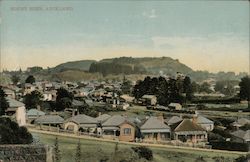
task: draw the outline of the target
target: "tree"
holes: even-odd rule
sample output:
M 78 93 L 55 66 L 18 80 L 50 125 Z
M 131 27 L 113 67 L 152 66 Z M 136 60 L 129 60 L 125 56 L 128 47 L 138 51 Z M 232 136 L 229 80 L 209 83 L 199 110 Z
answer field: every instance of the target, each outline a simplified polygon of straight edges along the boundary
M 139 156 L 139 158 L 143 158 L 150 161 L 153 160 L 153 154 L 152 150 L 144 146 L 140 146 L 138 147 L 132 147 L 132 148 Z
M 0 120 L 0 144 L 29 144 L 33 142 L 32 136 L 28 131 L 26 127 L 19 127 L 17 123 L 13 121 L 12 122 L 9 118 L 3 117 L 1 117 Z
M 6 110 L 9 106 L 9 104 L 6 99 L 6 95 L 7 96 L 4 91 L 1 85 L 0 87 L 0 115 L 4 115 Z
M 183 91 L 186 95 L 185 99 L 187 100 L 185 101 L 191 101 L 192 100 L 192 96 L 193 94 L 191 81 L 190 77 L 186 76 L 183 81 Z
M 75 161 L 77 162 L 81 162 L 81 145 L 80 140 L 79 138 L 76 150 Z
M 54 158 L 55 162 L 60 162 L 61 158 L 59 146 L 58 142 L 58 138 L 57 135 L 55 140 L 54 147 Z
M 31 84 L 35 83 L 35 79 L 33 75 L 30 75 L 26 78 L 25 83 L 30 83 Z
M 43 96 L 42 95 L 39 91 L 35 90 L 36 91 L 32 91 L 30 94 L 26 94 L 24 97 L 24 102 L 27 109 L 35 108 L 42 103 Z
M 20 81 L 20 77 L 17 75 L 12 75 L 11 78 L 12 83 L 15 85 L 18 85 L 16 84 Z
M 131 86 L 131 81 L 126 79 L 124 75 L 124 77 L 123 82 L 121 86 L 121 90 L 123 94 L 130 94 L 131 92 L 132 84 Z
M 248 102 L 248 108 L 250 108 L 250 77 L 248 76 L 246 76 L 242 78 L 239 84 L 240 88 L 240 94 L 239 94 L 241 99 L 249 101 Z
M 71 107 L 73 99 L 73 94 L 69 92 L 65 89 L 63 88 L 61 88 L 57 90 L 56 105 L 56 109 L 57 111 L 61 111 L 68 107 Z
M 210 84 L 206 82 L 202 83 L 204 84 L 201 84 L 199 91 L 200 92 L 211 93 L 212 91 L 210 88 Z

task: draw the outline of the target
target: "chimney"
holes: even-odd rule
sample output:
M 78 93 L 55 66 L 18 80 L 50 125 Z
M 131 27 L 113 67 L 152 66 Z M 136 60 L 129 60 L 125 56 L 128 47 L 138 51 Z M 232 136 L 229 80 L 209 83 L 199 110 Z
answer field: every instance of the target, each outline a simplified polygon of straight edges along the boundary
M 164 118 L 162 113 L 160 113 L 157 117 L 157 119 L 161 121 L 163 124 L 164 122 Z
M 37 105 L 37 110 L 39 110 L 40 112 L 41 108 L 40 105 Z
M 103 114 L 100 112 L 98 112 L 98 116 L 101 116 Z
M 197 124 L 198 114 L 194 114 L 192 120 L 193 123 Z

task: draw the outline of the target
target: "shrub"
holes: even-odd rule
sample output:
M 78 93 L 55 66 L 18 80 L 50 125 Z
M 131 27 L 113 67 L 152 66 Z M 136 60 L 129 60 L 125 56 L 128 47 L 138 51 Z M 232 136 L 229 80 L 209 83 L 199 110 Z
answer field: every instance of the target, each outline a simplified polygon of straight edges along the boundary
M 139 156 L 139 158 L 145 158 L 147 160 L 153 160 L 153 154 L 152 150 L 144 146 L 140 146 L 138 147 L 132 147 L 132 148 Z

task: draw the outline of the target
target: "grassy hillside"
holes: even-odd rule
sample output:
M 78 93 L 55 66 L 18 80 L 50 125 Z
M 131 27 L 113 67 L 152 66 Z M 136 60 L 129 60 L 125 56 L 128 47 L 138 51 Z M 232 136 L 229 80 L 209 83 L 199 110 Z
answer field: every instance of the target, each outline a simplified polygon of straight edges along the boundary
M 120 73 L 129 74 L 158 74 L 161 72 L 168 74 L 174 75 L 176 72 L 180 72 L 185 74 L 193 72 L 193 70 L 189 67 L 181 63 L 177 60 L 175 60 L 169 57 L 147 57 L 141 58 L 123 57 L 119 57 L 121 58 L 104 59 L 91 65 L 90 68 L 90 72 L 99 72 L 105 75 L 110 74 L 116 74 Z
M 201 150 L 197 151 L 179 148 L 155 147 L 151 147 L 154 157 L 153 162 L 195 162 L 197 158 L 202 156 L 206 162 L 217 162 L 218 159 L 228 162 L 233 162 L 235 158 L 239 157 L 240 155 L 234 153 L 228 152 L 210 152 Z M 100 159 L 104 157 L 110 157 L 115 149 L 115 142 L 109 142 L 99 141 L 87 139 L 80 139 L 81 143 L 82 157 L 82 161 L 91 162 L 99 162 Z M 74 160 L 78 139 L 69 137 L 64 137 L 58 136 L 59 144 L 59 148 L 61 151 L 62 158 L 61 162 L 65 162 L 74 161 Z M 48 135 L 37 133 L 32 133 L 35 138 L 39 139 L 40 142 L 46 144 L 53 146 L 54 145 L 55 137 L 54 135 Z M 118 150 L 132 147 L 132 145 L 124 144 L 118 144 Z
M 79 60 L 81 61 L 76 61 L 68 62 L 61 64 L 58 65 L 52 69 L 50 69 L 54 72 L 58 72 L 66 70 L 70 70 L 74 69 L 88 71 L 91 64 L 97 61 L 93 60 Z

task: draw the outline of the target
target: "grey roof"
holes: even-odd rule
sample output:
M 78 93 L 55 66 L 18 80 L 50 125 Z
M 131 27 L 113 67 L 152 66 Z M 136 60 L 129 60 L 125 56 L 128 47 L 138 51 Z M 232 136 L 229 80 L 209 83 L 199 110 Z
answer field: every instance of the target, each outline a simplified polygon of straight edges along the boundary
M 104 127 L 117 126 L 118 126 L 123 123 L 126 119 L 126 118 L 120 115 L 115 115 L 111 117 L 101 125 Z
M 99 121 L 103 122 L 110 118 L 112 116 L 107 114 L 103 114 L 97 117 L 96 118 L 97 121 Z
M 250 141 L 250 130 L 245 131 L 241 130 L 237 130 L 237 131 L 231 133 L 233 136 L 243 139 L 246 141 Z
M 84 102 L 83 101 L 75 100 L 75 98 L 72 102 L 72 105 L 75 106 L 83 106 L 84 104 Z
M 140 130 L 153 129 L 169 129 L 171 128 L 167 125 L 163 123 L 165 122 L 160 121 L 157 117 L 150 117 L 140 128 L 142 129 Z
M 197 124 L 213 124 L 214 122 L 208 119 L 203 116 L 198 115 L 197 120 Z
M 11 98 L 7 98 L 7 102 L 9 103 L 9 107 L 12 108 L 16 108 L 20 107 L 25 106 L 25 104 L 21 102 Z
M 74 116 L 68 119 L 67 118 L 67 122 L 74 122 L 78 124 L 95 124 L 99 122 L 94 118 L 89 116 L 88 116 L 84 114 L 80 114 L 75 116 Z
M 237 120 L 237 123 L 243 126 L 243 125 L 248 124 L 250 124 L 250 120 L 245 118 L 241 118 Z
M 170 125 L 177 123 L 183 120 L 183 119 L 178 116 L 172 116 L 168 121 L 167 119 L 167 124 Z
M 64 121 L 65 120 L 61 117 L 57 115 L 46 115 L 38 117 L 35 121 L 35 123 L 42 124 L 62 124 Z
M 26 114 L 28 115 L 26 116 L 41 116 L 46 114 L 42 111 L 35 109 L 31 109 L 29 110 L 28 110 Z

